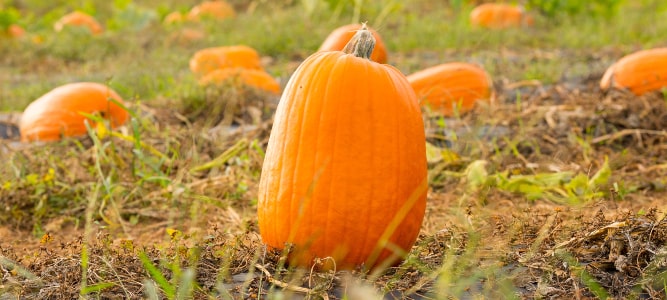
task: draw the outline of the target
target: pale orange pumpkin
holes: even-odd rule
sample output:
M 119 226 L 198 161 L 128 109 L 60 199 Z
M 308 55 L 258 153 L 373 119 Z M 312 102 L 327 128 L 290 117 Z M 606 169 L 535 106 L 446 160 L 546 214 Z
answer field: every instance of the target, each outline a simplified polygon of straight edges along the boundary
M 354 35 L 356 31 L 360 29 L 362 25 L 358 24 L 349 24 L 336 29 L 329 34 L 320 47 L 318 51 L 341 51 Z M 387 50 L 381 37 L 378 32 L 370 28 L 369 29 L 376 41 L 375 47 L 371 56 L 371 60 L 382 64 L 387 63 Z
M 28 105 L 22 115 L 19 125 L 22 141 L 54 141 L 66 137 L 86 135 L 87 131 L 85 124 L 86 120 L 94 127 L 95 123 L 82 114 L 98 114 L 109 121 L 111 128 L 117 127 L 125 123 L 129 118 L 128 112 L 108 99 L 113 99 L 123 104 L 122 99 L 117 93 L 107 86 L 99 83 L 87 82 L 80 82 L 63 85 L 50 91 Z
M 197 76 L 202 76 L 216 69 L 240 67 L 250 69 L 262 69 L 260 58 L 256 50 L 248 46 L 242 45 L 235 45 L 233 46 L 227 46 L 207 48 L 198 51 L 194 54 L 189 63 L 190 70 Z
M 19 25 L 15 24 L 12 24 L 7 28 L 6 32 L 9 37 L 16 38 L 20 38 L 24 36 L 25 36 L 25 29 Z
M 64 16 L 59 19 L 54 25 L 54 29 L 58 32 L 62 31 L 65 27 L 70 26 L 84 27 L 89 29 L 91 33 L 96 35 L 103 32 L 103 28 L 97 20 L 91 16 L 85 13 L 79 11 L 75 11 Z
M 233 18 L 236 14 L 234 8 L 228 3 L 224 1 L 204 1 L 198 5 L 194 6 L 187 15 L 188 20 L 196 21 L 205 18 L 220 19 Z
M 440 112 L 446 116 L 453 116 L 455 111 L 462 113 L 472 110 L 478 100 L 489 101 L 492 89 L 492 82 L 488 74 L 480 67 L 476 65 L 467 63 L 456 62 L 443 64 L 425 69 L 406 76 L 408 80 L 416 93 L 422 104 Z
M 180 12 L 176 11 L 175 11 L 168 14 L 164 17 L 163 23 L 166 24 L 175 24 L 180 23 L 186 20 L 186 16 Z
M 533 25 L 534 22 L 533 17 L 526 13 L 523 7 L 509 4 L 499 3 L 486 3 L 478 6 L 473 9 L 470 14 L 470 19 L 472 24 L 477 26 L 495 29 L 500 29 L 512 27 L 528 26 Z
M 228 83 L 235 86 L 244 85 L 270 92 L 276 94 L 280 93 L 280 87 L 277 81 L 268 73 L 262 70 L 239 68 L 225 68 L 212 71 L 207 74 L 199 80 L 201 86 L 222 85 Z
M 288 258 L 291 264 L 310 267 L 316 258 L 333 258 L 338 269 L 386 267 L 398 263 L 410 250 L 418 235 L 425 211 L 427 187 L 427 169 L 424 130 L 421 113 L 415 94 L 403 74 L 393 66 L 372 62 L 370 58 L 374 43 L 372 34 L 363 28 L 357 32 L 344 51 L 317 52 L 306 59 L 294 73 L 286 86 L 279 103 L 269 140 L 259 185 L 258 202 L 259 229 L 263 241 L 272 249 L 283 249 L 289 245 L 293 246 Z M 324 260 L 326 267 L 333 267 L 331 260 Z
M 655 48 L 636 52 L 623 57 L 607 69 L 602 78 L 600 84 L 601 89 L 605 90 L 610 88 L 627 89 L 637 95 L 641 95 L 648 92 L 657 91 L 667 87 L 667 48 Z

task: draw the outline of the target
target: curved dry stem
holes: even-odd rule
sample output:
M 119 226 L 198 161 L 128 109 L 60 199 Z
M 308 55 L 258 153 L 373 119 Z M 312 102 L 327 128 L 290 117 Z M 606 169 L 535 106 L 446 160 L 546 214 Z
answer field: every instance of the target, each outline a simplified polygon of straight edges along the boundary
M 363 22 L 362 28 L 358 30 L 348 43 L 346 45 L 342 51 L 348 54 L 352 54 L 358 57 L 364 58 L 369 60 L 375 46 L 376 41 L 373 35 L 368 29 L 367 25 Z

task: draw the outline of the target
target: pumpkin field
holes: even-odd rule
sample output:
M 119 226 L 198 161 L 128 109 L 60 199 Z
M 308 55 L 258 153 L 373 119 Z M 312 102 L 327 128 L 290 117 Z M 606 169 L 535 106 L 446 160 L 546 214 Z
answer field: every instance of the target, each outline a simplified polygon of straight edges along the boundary
M 0 13 L 0 299 L 667 299 L 667 2 L 660 0 L 527 0 L 523 1 L 423 0 L 389 1 L 337 0 L 110 0 L 1 0 Z

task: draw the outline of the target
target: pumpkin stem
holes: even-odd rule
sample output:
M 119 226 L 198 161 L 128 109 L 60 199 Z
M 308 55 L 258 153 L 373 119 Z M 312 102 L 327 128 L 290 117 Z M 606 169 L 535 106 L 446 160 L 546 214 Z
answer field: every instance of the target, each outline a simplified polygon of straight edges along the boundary
M 370 59 L 371 54 L 375 46 L 376 41 L 373 35 L 368 29 L 366 23 L 362 23 L 362 27 L 355 34 L 351 39 L 346 45 L 343 50 L 345 53 L 354 55 L 361 58 Z

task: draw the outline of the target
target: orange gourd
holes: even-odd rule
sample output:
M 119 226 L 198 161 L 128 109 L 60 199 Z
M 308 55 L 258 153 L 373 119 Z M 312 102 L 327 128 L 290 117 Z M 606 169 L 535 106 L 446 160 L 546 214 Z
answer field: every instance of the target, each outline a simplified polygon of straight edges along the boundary
M 253 48 L 243 45 L 236 45 L 234 46 L 229 46 L 206 48 L 198 51 L 194 54 L 189 63 L 189 66 L 192 72 L 199 76 L 202 76 L 216 69 L 240 67 L 250 69 L 256 69 L 261 70 L 262 68 L 259 55 Z
M 14 24 L 12 24 L 8 26 L 6 30 L 6 35 L 12 38 L 20 38 L 24 36 L 25 36 L 25 31 L 20 25 Z
M 427 184 L 424 129 L 420 110 L 416 97 L 404 75 L 393 66 L 376 63 L 369 59 L 373 46 L 373 35 L 365 27 L 357 32 L 344 51 L 317 52 L 306 59 L 293 74 L 284 90 L 277 109 L 260 178 L 258 198 L 258 224 L 263 241 L 272 249 L 284 249 L 288 244 L 293 246 L 288 259 L 292 265 L 311 266 L 314 258 L 333 257 L 337 269 L 347 269 L 362 265 L 367 268 L 377 268 L 397 263 L 413 245 L 418 235 L 425 211 Z
M 516 27 L 532 25 L 534 21 L 532 16 L 528 15 L 522 7 L 509 4 L 497 3 L 486 3 L 478 6 L 473 9 L 470 14 L 470 19 L 472 24 L 477 26 L 495 29 L 502 29 L 512 27 Z
M 354 35 L 362 26 L 359 24 L 350 24 L 338 28 L 331 32 L 321 45 L 318 51 L 341 51 Z M 368 28 L 373 35 L 376 41 L 375 49 L 371 55 L 371 60 L 382 64 L 387 63 L 387 50 L 379 34 L 375 30 Z
M 222 19 L 231 18 L 235 17 L 235 10 L 231 5 L 224 1 L 205 1 L 195 6 L 188 12 L 187 19 L 194 21 L 199 20 L 203 18 Z
M 117 127 L 125 123 L 129 118 L 128 112 L 113 102 L 108 100 L 111 98 L 122 103 L 121 97 L 114 91 L 105 85 L 91 82 L 83 82 L 67 84 L 53 89 L 28 105 L 22 115 L 19 125 L 22 141 L 54 141 L 66 137 L 87 135 L 87 131 L 84 123 L 87 119 L 92 127 L 96 125 L 81 113 L 92 114 L 98 113 L 108 120 L 112 128 Z
M 492 82 L 489 76 L 482 68 L 475 65 L 466 63 L 455 62 L 440 65 L 425 69 L 406 76 L 417 95 L 423 105 L 427 105 L 447 116 L 453 116 L 455 111 L 462 113 L 466 112 L 472 109 L 478 100 L 489 100 L 492 89 Z
M 235 86 L 242 85 L 247 85 L 259 89 L 271 92 L 276 94 L 280 93 L 280 87 L 277 81 L 269 74 L 262 70 L 238 68 L 226 68 L 212 71 L 199 80 L 200 85 L 204 86 L 217 85 L 221 85 L 226 83 L 230 83 Z
M 636 95 L 641 95 L 648 92 L 661 90 L 663 88 L 667 87 L 667 48 L 657 48 L 653 49 L 640 51 L 627 55 L 619 60 L 607 69 L 601 80 L 600 85 L 601 89 L 605 90 L 611 88 L 623 88 L 628 89 Z
M 182 12 L 175 11 L 168 14 L 164 17 L 163 23 L 166 24 L 175 24 L 180 23 L 186 20 L 186 16 L 181 13 Z
M 70 26 L 84 27 L 89 29 L 91 33 L 96 35 L 102 33 L 103 29 L 96 19 L 89 15 L 85 13 L 79 11 L 75 11 L 64 16 L 59 19 L 54 25 L 54 29 L 58 32 L 62 31 L 65 27 Z

